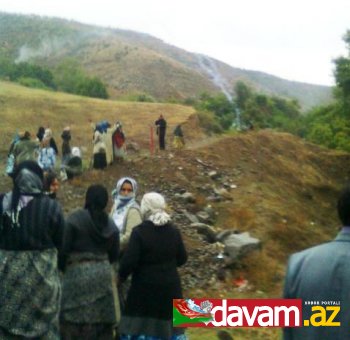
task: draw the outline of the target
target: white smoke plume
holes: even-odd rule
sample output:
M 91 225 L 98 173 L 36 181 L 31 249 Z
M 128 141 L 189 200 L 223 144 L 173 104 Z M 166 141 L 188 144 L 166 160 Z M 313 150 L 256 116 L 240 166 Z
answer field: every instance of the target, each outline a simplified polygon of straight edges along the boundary
M 214 60 L 207 56 L 202 55 L 197 53 L 197 56 L 200 68 L 206 72 L 209 76 L 209 77 L 216 87 L 218 87 L 230 102 L 234 103 L 233 97 L 229 91 L 229 86 L 224 78 L 220 73 Z M 240 122 L 240 112 L 238 108 L 235 109 L 236 117 L 236 121 L 232 125 L 239 129 L 241 125 Z
M 53 54 L 60 50 L 63 46 L 67 45 L 67 40 L 58 38 L 48 38 L 42 40 L 38 48 L 34 48 L 30 47 L 26 44 L 20 47 L 19 51 L 18 56 L 15 61 L 15 63 L 24 62 L 34 58 L 41 57 L 48 57 Z

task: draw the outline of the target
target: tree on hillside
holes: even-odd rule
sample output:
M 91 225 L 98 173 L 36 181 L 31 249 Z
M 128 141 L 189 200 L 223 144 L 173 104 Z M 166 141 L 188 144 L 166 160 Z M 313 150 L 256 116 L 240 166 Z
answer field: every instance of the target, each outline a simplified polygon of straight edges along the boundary
M 238 106 L 241 110 L 244 110 L 245 109 L 248 102 L 251 99 L 252 95 L 252 91 L 244 82 L 240 81 L 238 81 L 235 86 L 234 89 L 236 96 L 235 100 Z
M 77 60 L 68 58 L 61 62 L 54 70 L 54 78 L 57 85 L 59 89 L 65 92 L 71 93 L 75 93 L 75 90 L 84 77 L 83 71 L 81 69 Z
M 336 83 L 338 89 L 337 93 L 343 101 L 344 109 L 348 110 L 350 107 L 350 57 L 349 59 L 350 53 L 350 31 L 348 30 L 345 35 L 343 39 L 346 42 L 348 50 L 349 50 L 348 57 L 340 57 L 334 60 L 335 66 L 335 70 L 334 74 Z
M 298 102 L 295 100 L 291 100 L 275 96 L 268 96 L 268 95 L 256 92 L 243 82 L 239 80 L 236 84 L 234 89 L 236 96 L 235 100 L 241 113 L 243 125 L 251 123 L 256 127 L 261 128 L 278 128 L 282 130 L 295 133 L 299 128 L 298 120 L 300 116 L 300 108 Z
M 77 92 L 75 93 L 85 96 L 107 99 L 108 98 L 108 94 L 105 85 L 97 77 L 91 78 L 85 77 L 78 83 L 77 88 Z
M 38 65 L 32 64 L 26 62 L 16 63 L 7 58 L 2 58 L 0 61 L 0 77 L 7 78 L 12 81 L 21 82 L 19 81 L 25 79 L 29 80 L 32 79 L 32 81 L 30 82 L 41 83 L 43 87 L 47 87 L 55 89 L 56 87 L 51 71 Z
M 327 106 L 319 107 L 315 108 L 309 112 L 303 118 L 303 123 L 302 136 L 315 143 L 323 145 L 330 148 L 345 150 L 350 152 L 350 66 L 350 53 L 346 57 L 342 56 L 334 60 L 335 68 L 334 75 L 336 84 L 336 88 L 334 90 L 335 102 Z M 350 51 L 350 31 L 347 31 L 344 37 L 344 40 L 347 45 L 348 50 Z
M 100 79 L 96 77 L 88 77 L 84 72 L 80 66 L 77 60 L 73 59 L 66 59 L 57 66 L 54 71 L 54 78 L 57 84 L 59 90 L 70 93 L 86 96 L 107 99 L 108 95 L 106 87 Z
M 215 117 L 219 123 L 221 127 L 225 130 L 229 129 L 232 125 L 235 117 L 235 112 L 236 108 L 234 103 L 228 100 L 224 94 L 220 94 L 215 96 L 210 95 L 204 92 L 200 97 L 200 101 L 196 106 L 199 111 L 209 111 L 214 113 Z

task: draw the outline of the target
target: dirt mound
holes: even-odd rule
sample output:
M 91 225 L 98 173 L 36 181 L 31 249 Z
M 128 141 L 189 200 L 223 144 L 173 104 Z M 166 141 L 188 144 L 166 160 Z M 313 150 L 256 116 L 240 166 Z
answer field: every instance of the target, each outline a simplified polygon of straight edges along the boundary
M 152 156 L 137 156 L 122 163 L 113 165 L 101 172 L 92 170 L 85 173 L 82 177 L 70 182 L 63 183 L 59 197 L 67 213 L 76 207 L 82 206 L 86 189 L 91 183 L 102 182 L 111 191 L 119 177 L 126 175 L 136 178 L 140 186 L 139 198 L 147 191 L 158 191 L 165 195 L 177 222 L 183 231 L 190 252 L 196 259 L 196 266 L 206 268 L 211 266 L 215 267 L 215 253 L 201 235 L 190 229 L 191 222 L 183 212 L 195 214 L 210 206 L 215 213 L 211 224 L 217 231 L 224 230 L 249 231 L 251 235 L 263 241 L 263 248 L 261 252 L 251 255 L 241 263 L 238 269 L 227 269 L 225 281 L 213 285 L 211 289 L 232 289 L 232 281 L 237 274 L 246 277 L 253 287 L 253 294 L 257 291 L 280 294 L 286 259 L 290 253 L 332 238 L 336 234 L 338 222 L 335 209 L 337 195 L 342 185 L 347 182 L 349 176 L 350 154 L 327 150 L 305 142 L 289 134 L 261 131 L 226 137 L 198 149 L 159 152 Z M 179 200 L 179 196 L 185 192 L 193 193 L 194 201 L 189 203 Z M 205 292 L 206 281 L 199 277 L 195 279 L 196 287 Z M 213 194 L 224 189 L 222 199 L 213 201 Z M 199 270 L 191 267 L 187 271 Z

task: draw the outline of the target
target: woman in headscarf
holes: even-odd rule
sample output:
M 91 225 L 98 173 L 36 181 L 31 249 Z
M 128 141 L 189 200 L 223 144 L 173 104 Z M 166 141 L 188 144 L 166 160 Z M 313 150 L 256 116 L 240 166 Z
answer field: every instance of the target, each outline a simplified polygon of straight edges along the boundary
M 71 155 L 71 149 L 70 145 L 71 135 L 70 127 L 68 126 L 64 128 L 62 134 L 61 133 L 62 143 L 62 163 L 63 165 L 67 163 Z
M 118 180 L 115 190 L 113 190 L 112 195 L 114 202 L 110 214 L 119 231 L 120 235 L 120 243 L 121 253 L 125 249 L 131 234 L 133 228 L 142 222 L 142 219 L 139 205 L 136 201 L 137 188 L 137 182 L 132 178 L 128 177 L 124 177 Z
M 38 163 L 39 165 L 43 170 L 45 172 L 53 171 L 55 167 L 56 161 L 56 155 L 55 151 L 50 145 L 50 140 L 47 138 L 43 138 L 40 149 L 39 148 Z
M 54 137 L 53 139 L 53 134 L 51 129 L 50 128 L 46 128 L 48 129 L 45 129 L 45 133 L 44 134 L 43 139 L 48 139 L 50 147 L 52 147 L 55 153 L 55 155 L 58 155 L 58 149 Z
M 38 129 L 36 136 L 37 137 L 37 141 L 40 142 L 41 142 L 44 136 L 45 132 L 45 128 L 41 126 Z
M 145 340 L 152 339 L 186 339 L 182 329 L 172 327 L 172 300 L 182 298 L 182 290 L 177 267 L 183 265 L 187 260 L 187 255 L 181 235 L 178 229 L 172 225 L 170 217 L 165 210 L 166 204 L 163 196 L 153 192 L 144 195 L 141 204 L 141 213 L 145 221 L 133 229 L 126 251 L 121 261 L 119 272 L 119 280 L 123 281 L 131 274 L 132 280 L 120 326 L 121 339 Z
M 91 185 L 88 189 L 86 194 L 85 207 L 74 212 L 68 217 L 64 240 L 62 265 L 64 273 L 63 280 L 63 289 L 61 313 L 62 327 L 62 339 L 113 339 L 113 331 L 120 318 L 120 312 L 116 286 L 116 275 L 111 265 L 117 262 L 119 249 L 119 233 L 112 220 L 105 211 L 108 201 L 108 193 L 105 187 L 101 185 Z
M 103 133 L 96 127 L 94 132 L 93 139 L 93 168 L 96 169 L 102 169 L 106 168 L 107 164 L 106 151 L 106 146 L 104 140 Z
M 71 156 L 65 165 L 64 164 L 62 168 L 66 173 L 67 179 L 71 179 L 82 174 L 83 170 L 82 161 L 81 151 L 79 147 L 73 147 L 72 149 Z
M 122 126 L 120 122 L 117 122 L 115 126 L 116 126 L 115 131 L 114 131 L 111 139 L 113 143 L 113 151 L 114 159 L 117 160 L 122 161 L 125 157 L 126 153 L 125 142 L 125 134 L 124 134 Z
M 53 199 L 56 199 L 58 190 L 59 190 L 59 181 L 58 177 L 56 173 L 52 171 L 51 171 L 44 173 L 43 186 L 43 190 L 44 194 Z
M 43 171 L 35 161 L 24 161 L 17 166 L 13 174 L 13 190 L 1 196 L 0 215 L 0 339 L 34 338 L 59 339 L 59 314 L 61 291 L 57 262 L 63 239 L 64 221 L 62 210 L 58 202 L 43 195 Z

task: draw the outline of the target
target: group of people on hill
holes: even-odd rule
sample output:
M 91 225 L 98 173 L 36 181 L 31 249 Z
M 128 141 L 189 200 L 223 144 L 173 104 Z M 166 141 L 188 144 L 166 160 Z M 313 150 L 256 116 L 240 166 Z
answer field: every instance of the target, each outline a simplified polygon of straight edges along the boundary
M 33 160 L 37 162 L 45 174 L 56 172 L 57 164 L 57 160 L 59 153 L 58 148 L 51 129 L 49 128 L 45 128 L 40 126 L 36 135 L 36 139 L 32 139 L 29 131 L 24 131 L 16 134 L 12 142 L 8 153 L 8 157 L 6 169 L 6 174 L 11 175 L 14 171 L 16 166 L 26 160 Z M 63 179 L 72 178 L 82 173 L 82 160 L 80 148 L 76 147 L 71 148 L 70 144 L 71 136 L 70 126 L 68 126 L 63 129 L 61 136 L 62 140 L 62 153 L 60 167 L 61 176 Z
M 125 157 L 126 153 L 125 135 L 124 134 L 122 125 L 118 120 L 113 126 L 107 121 L 105 120 L 95 124 L 91 123 L 94 132 L 93 135 L 93 169 L 104 169 L 106 166 L 111 164 L 115 161 L 123 161 Z
M 165 141 L 166 131 L 167 127 L 167 123 L 163 115 L 160 115 L 158 119 L 155 121 L 156 129 L 156 133 L 158 137 L 159 143 L 159 149 L 164 151 L 166 146 Z M 178 124 L 175 128 L 173 132 L 174 137 L 173 144 L 174 148 L 177 149 L 181 149 L 185 146 L 184 135 L 182 128 L 182 124 Z
M 140 205 L 136 201 L 137 183 L 132 177 L 121 178 L 112 192 L 113 204 L 110 214 L 106 212 L 109 196 L 106 188 L 98 183 L 89 186 L 86 193 L 84 206 L 65 217 L 58 201 L 45 194 L 43 188 L 43 170 L 36 161 L 26 160 L 17 165 L 12 175 L 13 187 L 11 191 L 0 196 L 0 339 L 28 338 L 55 339 L 120 339 L 186 339 L 182 329 L 172 328 L 172 298 L 182 298 L 180 278 L 176 268 L 186 263 L 187 255 L 180 231 L 171 223 L 171 217 L 166 211 L 166 202 L 161 194 L 154 192 L 144 194 Z
M 115 161 L 123 161 L 126 155 L 126 140 L 122 125 L 118 120 L 113 126 L 106 119 L 97 123 L 91 123 L 93 130 L 93 169 L 103 169 Z M 155 121 L 156 131 L 159 141 L 159 150 L 165 150 L 165 140 L 167 125 L 166 121 L 161 114 L 158 119 Z M 184 136 L 181 124 L 178 124 L 174 130 L 174 139 L 173 146 L 178 149 L 183 148 L 185 144 L 184 140 Z

